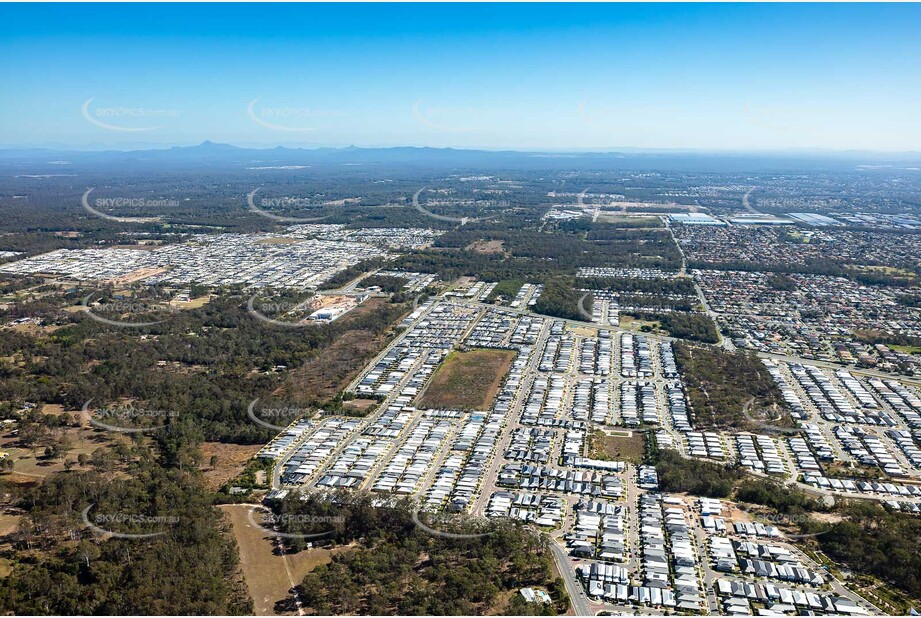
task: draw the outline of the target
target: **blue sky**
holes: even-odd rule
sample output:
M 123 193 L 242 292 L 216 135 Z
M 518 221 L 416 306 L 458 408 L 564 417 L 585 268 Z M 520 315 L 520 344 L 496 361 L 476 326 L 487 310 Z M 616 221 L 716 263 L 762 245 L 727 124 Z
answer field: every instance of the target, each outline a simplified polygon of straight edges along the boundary
M 0 4 L 0 145 L 72 144 L 80 146 L 196 143 L 207 139 L 246 145 L 401 145 L 576 150 L 620 147 L 757 150 L 793 148 L 921 150 L 921 5 L 596 4 L 216 5 L 20 5 Z

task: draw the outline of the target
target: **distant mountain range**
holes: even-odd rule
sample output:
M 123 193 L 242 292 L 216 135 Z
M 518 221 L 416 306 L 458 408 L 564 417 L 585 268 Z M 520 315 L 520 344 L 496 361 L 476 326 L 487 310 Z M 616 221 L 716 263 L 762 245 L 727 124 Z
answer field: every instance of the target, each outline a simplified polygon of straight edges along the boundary
M 0 149 L 0 167 L 61 172 L 69 166 L 81 167 L 116 166 L 120 168 L 163 169 L 189 166 L 241 168 L 259 168 L 342 165 L 397 166 L 493 171 L 514 169 L 649 170 L 694 172 L 759 173 L 810 171 L 903 170 L 911 172 L 921 170 L 921 153 L 896 153 L 809 151 L 745 153 L 671 151 L 545 152 L 504 151 L 419 147 L 358 148 L 243 148 L 227 144 L 206 141 L 198 145 L 125 151 L 115 150 L 82 151 L 78 150 L 31 148 L 23 149 Z

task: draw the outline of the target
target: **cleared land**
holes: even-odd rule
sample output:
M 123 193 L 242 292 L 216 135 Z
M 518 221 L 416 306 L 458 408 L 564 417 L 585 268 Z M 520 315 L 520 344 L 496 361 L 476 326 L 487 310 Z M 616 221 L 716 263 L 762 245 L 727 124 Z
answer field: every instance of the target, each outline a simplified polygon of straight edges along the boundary
M 99 430 L 93 431 L 77 428 L 68 428 L 63 430 L 57 430 L 56 436 L 67 439 L 69 446 L 65 456 L 54 458 L 44 457 L 44 444 L 36 443 L 34 447 L 23 445 L 17 436 L 6 434 L 0 438 L 0 451 L 7 452 L 14 463 L 14 472 L 6 477 L 15 482 L 29 482 L 61 472 L 65 470 L 64 462 L 68 460 L 75 463 L 80 454 L 91 455 L 93 451 L 101 447 L 108 447 L 113 443 L 112 434 Z
M 287 395 L 294 401 L 306 404 L 322 404 L 343 390 L 358 374 L 366 363 L 385 347 L 389 336 L 384 333 L 376 333 L 369 329 L 347 330 L 331 344 L 302 366 L 290 372 L 288 380 L 274 395 Z M 388 300 L 381 298 L 372 298 L 362 304 L 341 319 L 344 323 L 388 310 Z
M 301 240 L 295 238 L 276 237 L 264 239 L 257 241 L 257 244 L 273 244 L 278 245 L 291 244 L 295 244 L 301 242 Z
M 489 410 L 504 377 L 508 372 L 515 357 L 515 352 L 508 350 L 476 349 L 465 352 L 452 352 L 434 374 L 430 384 L 418 401 L 421 408 L 439 409 Z
M 611 461 L 625 461 L 633 463 L 642 463 L 645 445 L 645 438 L 643 433 L 636 432 L 616 433 L 608 434 L 598 429 L 591 434 L 589 456 L 596 459 Z
M 252 524 L 248 515 L 252 505 L 239 504 L 222 506 L 232 524 L 232 531 L 239 547 L 240 563 L 249 592 L 253 600 L 256 615 L 279 615 L 275 610 L 275 603 L 290 597 L 289 589 L 302 581 L 305 575 L 318 566 L 330 562 L 333 551 L 321 548 L 311 549 L 288 555 L 277 554 L 273 536 Z M 257 513 L 251 518 L 256 522 L 260 521 Z
M 605 223 L 626 225 L 628 227 L 638 227 L 659 228 L 664 227 L 664 223 L 658 217 L 638 215 L 627 215 L 616 212 L 603 212 L 598 215 L 598 221 Z
M 260 444 L 250 445 L 241 445 L 216 442 L 204 442 L 201 447 L 203 463 L 202 467 L 206 485 L 210 491 L 215 491 L 227 482 L 240 474 L 246 465 L 261 448 Z M 213 468 L 210 463 L 212 457 L 218 458 Z
M 648 326 L 652 332 L 658 332 L 661 325 L 658 321 L 645 320 L 626 314 L 619 314 L 619 327 L 622 328 L 640 331 L 643 326 Z
M 478 240 L 467 246 L 466 249 L 481 254 L 498 254 L 504 252 L 504 241 L 500 240 Z

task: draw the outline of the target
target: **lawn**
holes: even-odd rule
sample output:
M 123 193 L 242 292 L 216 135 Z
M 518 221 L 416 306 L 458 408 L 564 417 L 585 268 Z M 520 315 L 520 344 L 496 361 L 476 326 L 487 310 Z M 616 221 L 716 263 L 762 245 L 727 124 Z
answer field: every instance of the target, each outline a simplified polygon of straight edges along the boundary
M 489 410 L 504 377 L 508 372 L 516 354 L 509 350 L 476 349 L 468 351 L 451 353 L 435 373 L 428 387 L 421 396 L 418 403 L 420 408 L 429 409 L 440 409 Z
M 921 354 L 921 346 L 904 345 L 892 344 L 887 345 L 894 350 L 908 354 Z

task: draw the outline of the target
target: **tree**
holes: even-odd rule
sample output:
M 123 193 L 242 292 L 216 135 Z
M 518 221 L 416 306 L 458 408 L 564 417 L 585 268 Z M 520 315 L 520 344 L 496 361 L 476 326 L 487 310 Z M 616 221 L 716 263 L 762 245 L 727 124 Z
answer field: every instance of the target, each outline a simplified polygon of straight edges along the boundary
M 77 556 L 84 562 L 86 567 L 89 568 L 91 560 L 95 560 L 101 555 L 101 551 L 96 544 L 88 540 L 82 540 L 77 547 Z

